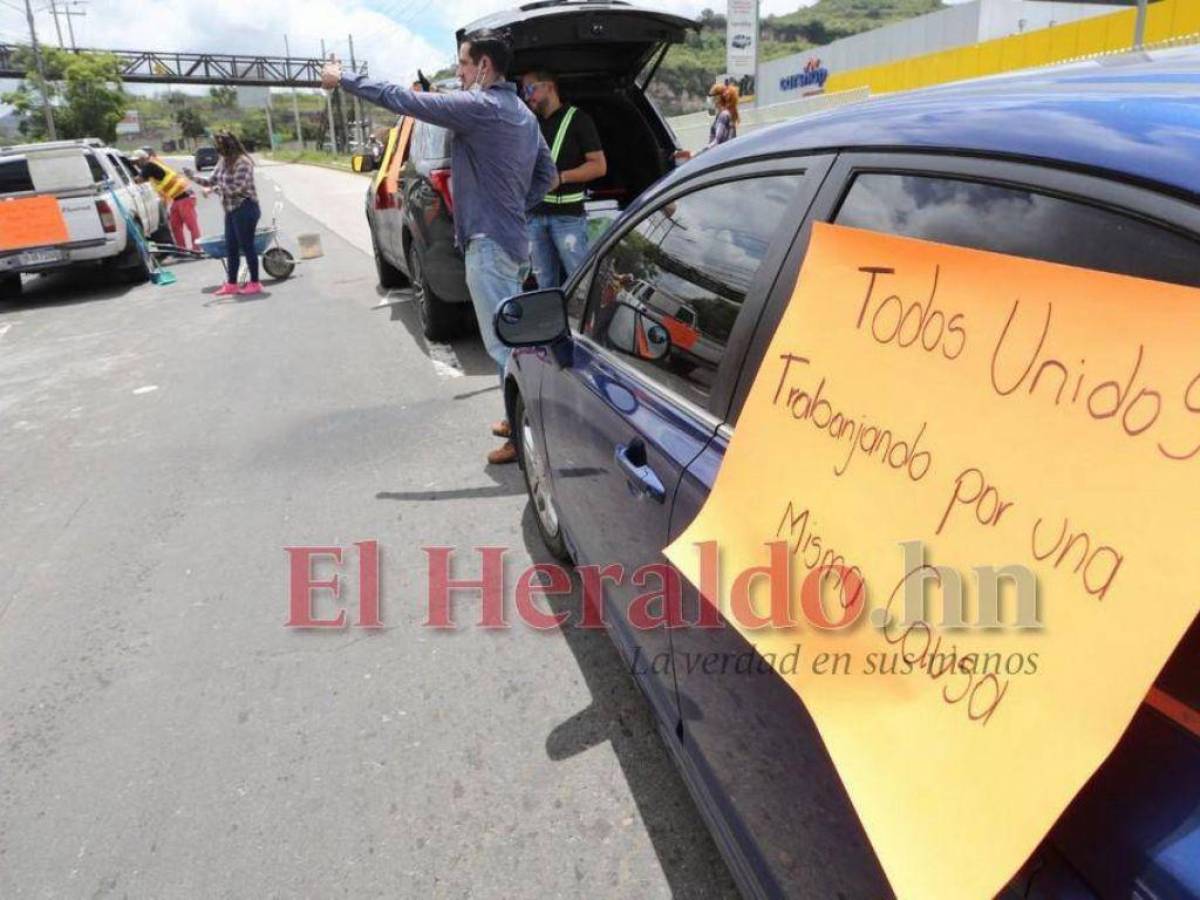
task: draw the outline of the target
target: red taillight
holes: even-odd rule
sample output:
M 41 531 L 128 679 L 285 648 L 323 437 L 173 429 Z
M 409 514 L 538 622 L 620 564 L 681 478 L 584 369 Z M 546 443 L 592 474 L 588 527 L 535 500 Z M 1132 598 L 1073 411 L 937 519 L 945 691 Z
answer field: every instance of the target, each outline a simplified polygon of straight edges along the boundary
M 452 214 L 454 209 L 452 190 L 451 169 L 438 169 L 430 172 L 430 180 L 433 186 L 446 205 L 448 211 Z
M 100 199 L 96 201 L 96 207 L 105 233 L 112 233 L 116 232 L 117 228 L 115 215 L 106 200 Z
M 375 210 L 393 209 L 396 207 L 394 194 L 388 190 L 388 182 L 385 177 L 380 182 L 375 194 L 374 205 Z

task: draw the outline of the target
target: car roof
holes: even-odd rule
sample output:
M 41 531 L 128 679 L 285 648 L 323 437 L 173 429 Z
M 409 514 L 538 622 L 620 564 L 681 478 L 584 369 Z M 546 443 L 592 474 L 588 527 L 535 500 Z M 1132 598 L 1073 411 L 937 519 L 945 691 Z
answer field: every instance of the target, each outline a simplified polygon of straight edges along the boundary
M 655 19 L 670 27 L 684 31 L 698 27 L 696 21 L 666 9 L 642 3 L 634 5 L 624 0 L 535 0 L 513 9 L 508 9 L 490 14 L 469 23 L 457 31 L 456 39 L 461 42 L 467 34 L 486 29 L 506 29 L 519 24 L 552 17 L 571 16 L 592 16 L 609 12 L 651 20 Z
M 953 151 L 1038 159 L 1073 167 L 1106 170 L 1125 179 L 1153 183 L 1172 192 L 1200 196 L 1200 48 L 1187 48 L 1157 55 L 1135 54 L 887 96 L 805 117 L 748 134 L 703 155 L 705 165 L 717 165 L 752 156 L 825 150 L 880 149 Z

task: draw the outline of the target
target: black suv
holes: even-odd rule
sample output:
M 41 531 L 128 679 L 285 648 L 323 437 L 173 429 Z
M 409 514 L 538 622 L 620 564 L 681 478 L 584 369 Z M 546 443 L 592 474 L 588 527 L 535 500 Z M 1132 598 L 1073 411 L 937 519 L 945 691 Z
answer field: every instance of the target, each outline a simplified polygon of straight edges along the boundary
M 611 217 L 674 166 L 678 147 L 674 134 L 646 97 L 645 90 L 671 44 L 681 42 L 696 22 L 673 14 L 605 0 L 545 0 L 483 18 L 457 31 L 458 42 L 479 29 L 500 29 L 507 33 L 514 49 L 513 79 L 534 68 L 547 68 L 558 74 L 565 99 L 589 113 L 597 124 L 608 163 L 608 174 L 589 189 L 590 206 L 598 218 Z M 469 300 L 461 251 L 454 246 L 453 209 L 449 158 L 451 135 L 447 130 L 401 117 L 392 130 L 378 164 L 369 156 L 354 157 L 356 171 L 376 171 L 365 200 L 380 285 L 391 288 L 412 284 L 426 338 L 443 340 L 472 318 L 464 313 Z M 594 211 L 597 206 L 611 208 L 610 212 Z
M 219 160 L 219 155 L 215 147 L 209 146 L 197 148 L 194 155 L 194 164 L 197 171 L 215 167 Z

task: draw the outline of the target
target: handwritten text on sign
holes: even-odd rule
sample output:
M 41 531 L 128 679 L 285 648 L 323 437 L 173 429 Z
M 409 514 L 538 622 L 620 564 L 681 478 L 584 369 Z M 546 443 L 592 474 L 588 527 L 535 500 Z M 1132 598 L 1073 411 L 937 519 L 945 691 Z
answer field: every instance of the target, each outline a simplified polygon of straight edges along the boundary
M 666 553 L 694 584 L 702 580 L 695 543 L 717 541 L 723 577 L 765 563 L 768 542 L 786 541 L 800 569 L 834 563 L 860 571 L 872 612 L 857 628 L 827 631 L 781 628 L 743 632 L 767 659 L 780 659 L 802 638 L 808 653 L 838 655 L 851 663 L 838 675 L 781 671 L 813 716 L 893 887 L 901 897 L 992 897 L 1026 859 L 1070 800 L 1114 746 L 1200 605 L 1200 559 L 1187 549 L 1194 511 L 1200 508 L 1200 290 L 818 224 L 792 299 L 757 377 L 711 496 L 698 518 Z M 920 541 L 927 566 L 966 572 L 982 567 L 1026 567 L 1036 575 L 1041 628 L 943 628 L 922 620 L 901 628 L 895 599 Z M 1021 660 L 1017 667 L 981 668 L 978 659 Z M 972 664 L 934 665 L 947 657 Z
M 32 197 L 0 202 L 0 250 L 10 250 L 51 245 L 66 242 L 68 238 L 67 227 L 57 201 L 54 197 Z

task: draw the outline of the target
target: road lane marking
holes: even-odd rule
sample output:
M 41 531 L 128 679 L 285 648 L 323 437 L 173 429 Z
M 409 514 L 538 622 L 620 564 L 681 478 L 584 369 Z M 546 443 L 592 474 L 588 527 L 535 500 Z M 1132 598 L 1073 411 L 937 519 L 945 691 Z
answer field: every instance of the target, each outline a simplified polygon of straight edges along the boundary
M 159 390 L 157 385 L 147 385 L 136 389 L 132 393 L 135 395 L 141 395 Z

